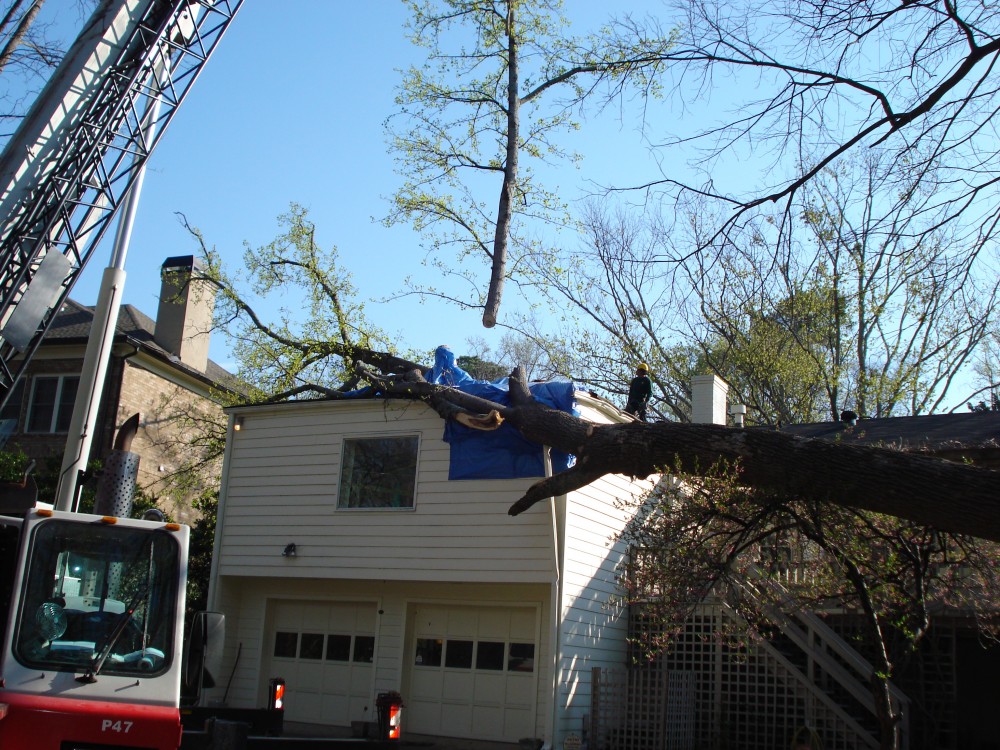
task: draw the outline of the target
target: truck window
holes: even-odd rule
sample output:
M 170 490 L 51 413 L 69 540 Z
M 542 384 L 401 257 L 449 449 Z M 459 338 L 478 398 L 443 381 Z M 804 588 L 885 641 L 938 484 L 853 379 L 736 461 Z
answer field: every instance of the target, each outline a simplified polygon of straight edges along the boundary
M 152 676 L 168 669 L 178 605 L 179 546 L 169 531 L 53 519 L 36 526 L 27 542 L 29 564 L 19 607 L 14 642 L 14 655 L 23 664 L 41 669 L 90 672 L 100 664 L 100 673 Z

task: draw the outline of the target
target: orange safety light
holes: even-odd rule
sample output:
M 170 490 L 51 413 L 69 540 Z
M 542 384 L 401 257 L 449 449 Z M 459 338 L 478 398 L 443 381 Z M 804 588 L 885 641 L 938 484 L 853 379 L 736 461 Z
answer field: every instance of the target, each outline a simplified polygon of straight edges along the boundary
M 269 685 L 269 699 L 268 708 L 274 710 L 283 710 L 283 701 L 285 689 L 285 682 L 283 678 L 271 678 Z
M 389 706 L 389 722 L 388 739 L 392 740 L 396 740 L 400 739 L 401 727 L 401 714 L 402 706 L 399 704 L 394 704 Z
M 401 736 L 401 715 L 403 704 L 401 695 L 396 691 L 379 693 L 376 699 L 376 705 L 378 712 L 379 730 L 380 738 L 386 740 L 399 740 Z

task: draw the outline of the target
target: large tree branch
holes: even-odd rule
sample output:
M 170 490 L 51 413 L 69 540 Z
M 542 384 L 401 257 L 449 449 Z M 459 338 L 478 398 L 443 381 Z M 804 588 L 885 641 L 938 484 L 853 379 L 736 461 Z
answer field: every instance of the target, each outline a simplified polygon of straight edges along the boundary
M 377 387 L 385 396 L 423 399 L 445 419 L 457 419 L 478 429 L 493 429 L 505 420 L 530 441 L 574 455 L 576 466 L 532 485 L 508 510 L 516 516 L 539 501 L 579 489 L 607 474 L 641 477 L 676 469 L 691 473 L 706 470 L 721 460 L 740 467 L 739 479 L 744 484 L 790 498 L 804 498 L 901 517 L 942 530 L 1000 541 L 1000 472 L 891 449 L 853 446 L 831 441 L 798 437 L 774 431 L 664 422 L 652 423 L 596 424 L 541 404 L 530 395 L 522 367 L 509 377 L 511 405 L 503 405 L 449 387 L 428 383 L 421 374 L 429 369 L 408 362 L 407 375 L 379 377 Z
M 1000 541 L 1000 472 L 889 449 L 851 446 L 824 440 L 801 438 L 771 431 L 736 429 L 713 425 L 630 423 L 592 426 L 589 437 L 575 450 L 579 469 L 558 485 L 562 490 L 580 488 L 597 476 L 612 473 L 643 477 L 679 465 L 687 472 L 703 471 L 720 459 L 739 463 L 741 483 L 792 497 L 808 498 L 901 517 L 944 530 Z M 545 496 L 538 493 L 554 485 L 543 480 L 510 508 L 514 516 Z M 585 480 L 574 487 L 571 479 Z

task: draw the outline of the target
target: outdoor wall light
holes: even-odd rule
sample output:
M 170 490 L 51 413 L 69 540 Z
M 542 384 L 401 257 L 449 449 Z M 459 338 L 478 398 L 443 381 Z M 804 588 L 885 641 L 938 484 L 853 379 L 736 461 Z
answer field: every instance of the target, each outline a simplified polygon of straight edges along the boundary
M 241 431 L 243 424 L 243 416 L 235 416 L 233 426 L 234 432 L 238 432 Z
M 281 556 L 288 557 L 297 557 L 296 544 L 294 543 L 290 543 L 285 546 Z

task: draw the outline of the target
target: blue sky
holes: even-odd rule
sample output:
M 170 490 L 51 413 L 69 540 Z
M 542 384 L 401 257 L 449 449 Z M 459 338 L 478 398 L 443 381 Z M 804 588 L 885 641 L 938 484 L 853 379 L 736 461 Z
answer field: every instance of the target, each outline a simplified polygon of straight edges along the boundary
M 226 258 L 237 262 L 245 240 L 258 247 L 279 234 L 276 219 L 293 201 L 308 208 L 322 246 L 337 245 L 342 265 L 352 273 L 362 299 L 377 299 L 400 289 L 409 274 L 422 274 L 419 238 L 406 228 L 387 229 L 378 223 L 389 207 L 386 199 L 401 182 L 385 144 L 383 121 L 393 112 L 397 70 L 419 61 L 421 52 L 404 37 L 405 7 L 396 0 L 353 2 L 345 0 L 246 0 L 149 162 L 126 268 L 128 274 L 124 301 L 155 315 L 159 266 L 166 257 L 195 253 L 197 248 L 175 215 L 181 211 Z M 571 146 L 585 155 L 578 167 L 568 166 L 548 179 L 568 201 L 580 199 L 595 182 L 648 178 L 654 168 L 633 127 L 611 112 L 585 124 Z M 469 336 L 481 336 L 494 346 L 503 331 L 483 329 L 478 312 L 461 312 L 445 303 L 410 299 L 366 306 L 371 320 L 419 351 L 447 342 L 460 355 Z M 72 295 L 85 305 L 95 302 L 102 271 L 110 259 L 110 243 L 96 251 Z M 609 5 L 592 0 L 575 0 L 567 5 L 578 20 L 573 29 L 581 33 L 607 18 Z M 225 366 L 229 357 L 223 336 L 214 336 L 211 356 Z M 514 304 L 512 290 L 504 301 Z

